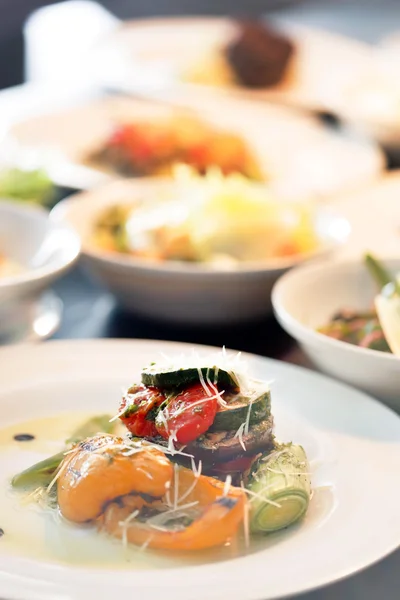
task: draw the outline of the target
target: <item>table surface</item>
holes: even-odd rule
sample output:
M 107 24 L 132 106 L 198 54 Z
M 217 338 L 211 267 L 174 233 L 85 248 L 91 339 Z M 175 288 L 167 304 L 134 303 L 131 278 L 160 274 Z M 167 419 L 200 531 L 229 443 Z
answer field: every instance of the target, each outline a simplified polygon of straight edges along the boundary
M 272 317 L 250 324 L 231 327 L 176 327 L 152 322 L 127 314 L 117 307 L 113 298 L 95 282 L 79 266 L 53 286 L 64 303 L 63 322 L 53 339 L 90 338 L 141 338 L 180 341 L 228 347 L 284 360 L 312 368 L 303 354 L 283 331 Z M 359 38 L 368 41 L 376 41 L 390 30 L 396 20 L 400 23 L 400 3 L 387 0 L 379 3 L 379 11 L 374 4 L 370 10 L 364 10 L 363 4 L 346 3 L 339 6 L 311 4 L 286 11 L 283 19 L 296 20 L 343 33 L 350 33 Z M 398 600 L 400 596 L 400 550 L 378 564 L 355 576 L 329 587 L 300 596 L 300 600 L 377 600 Z M 0 128 L 9 115 L 13 118 L 26 112 L 26 107 L 30 103 L 30 111 L 34 110 L 35 102 L 43 108 L 43 91 L 27 86 L 21 86 L 17 89 L 0 93 Z M 58 104 L 63 92 L 58 89 Z

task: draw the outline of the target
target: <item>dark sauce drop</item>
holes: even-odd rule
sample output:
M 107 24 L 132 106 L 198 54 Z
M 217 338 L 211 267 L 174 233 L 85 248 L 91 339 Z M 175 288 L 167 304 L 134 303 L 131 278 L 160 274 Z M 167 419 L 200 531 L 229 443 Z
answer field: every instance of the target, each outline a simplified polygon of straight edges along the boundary
M 0 529 L 0 537 L 2 537 L 5 533 L 3 529 L 1 527 Z
M 35 436 L 31 434 L 27 433 L 20 433 L 22 434 L 18 434 L 14 435 L 14 440 L 22 442 L 31 441 L 35 439 Z

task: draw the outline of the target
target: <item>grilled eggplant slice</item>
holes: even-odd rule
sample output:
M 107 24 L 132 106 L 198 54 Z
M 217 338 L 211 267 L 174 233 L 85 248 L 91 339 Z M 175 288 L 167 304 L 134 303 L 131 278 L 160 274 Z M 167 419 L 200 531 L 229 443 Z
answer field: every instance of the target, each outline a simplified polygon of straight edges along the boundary
M 270 417 L 250 427 L 247 434 L 239 428 L 237 430 L 219 431 L 209 431 L 190 444 L 185 448 L 185 452 L 193 455 L 196 459 L 201 460 L 205 464 L 215 464 L 225 462 L 272 449 L 274 445 L 273 424 L 273 416 Z

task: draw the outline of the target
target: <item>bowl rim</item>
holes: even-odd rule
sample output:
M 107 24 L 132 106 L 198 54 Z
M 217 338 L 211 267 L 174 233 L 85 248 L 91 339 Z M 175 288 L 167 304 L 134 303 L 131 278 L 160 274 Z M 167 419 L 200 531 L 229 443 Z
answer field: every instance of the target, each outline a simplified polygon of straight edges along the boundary
M 0 278 L 0 292 L 14 288 L 18 288 L 33 282 L 43 280 L 63 272 L 77 261 L 80 255 L 81 249 L 81 243 L 79 235 L 72 227 L 65 223 L 57 223 L 52 221 L 49 217 L 49 211 L 42 206 L 31 203 L 20 203 L 19 201 L 6 198 L 0 198 L 0 212 L 3 205 L 9 208 L 16 214 L 37 215 L 43 220 L 47 222 L 50 231 L 61 231 L 68 233 L 68 239 L 70 243 L 68 245 L 69 251 L 67 256 L 61 260 L 59 264 L 45 265 L 33 268 L 29 268 L 20 273 Z
M 389 362 L 400 367 L 400 356 L 368 348 L 365 348 L 332 338 L 315 330 L 311 327 L 304 324 L 295 317 L 284 307 L 282 299 L 283 291 L 290 281 L 299 280 L 304 273 L 318 273 L 322 271 L 339 270 L 344 268 L 355 268 L 361 266 L 361 259 L 343 259 L 327 263 L 323 261 L 310 265 L 302 265 L 283 275 L 274 285 L 271 294 L 271 303 L 276 317 L 284 329 L 297 341 L 301 343 L 305 340 L 319 344 L 324 344 L 336 351 L 342 351 L 359 355 L 370 359 L 374 358 L 379 361 Z M 400 259 L 392 256 L 382 258 L 386 261 L 396 261 L 400 264 Z
M 192 263 L 181 261 L 171 261 L 155 262 L 130 256 L 126 256 L 122 253 L 104 251 L 86 243 L 81 238 L 81 253 L 84 257 L 119 268 L 133 269 L 155 273 L 169 273 L 194 277 L 205 275 L 215 278 L 236 275 L 241 276 L 261 274 L 278 274 L 291 268 L 308 261 L 320 259 L 333 252 L 347 241 L 351 230 L 351 224 L 349 220 L 331 205 L 321 205 L 314 201 L 316 213 L 328 215 L 333 220 L 342 222 L 347 228 L 343 241 L 331 239 L 316 250 L 288 257 L 278 257 L 262 261 L 247 261 L 239 262 L 232 268 L 220 268 L 202 263 Z M 80 192 L 62 200 L 50 211 L 50 219 L 73 226 L 69 220 L 69 210 L 84 203 L 88 206 L 94 206 L 94 195 L 98 192 L 102 193 L 102 199 L 98 209 L 93 210 L 99 212 L 108 205 L 129 202 L 122 197 L 118 200 L 104 197 L 109 189 L 112 196 L 114 188 L 121 193 L 127 193 L 132 186 L 132 194 L 137 194 L 141 189 L 145 191 L 154 186 L 164 189 L 173 185 L 175 180 L 168 178 L 159 178 L 149 177 L 145 178 L 116 180 L 91 190 Z M 256 183 L 257 187 L 268 189 L 268 183 Z M 138 189 L 135 193 L 133 190 L 136 185 Z M 135 196 L 130 200 L 134 202 Z

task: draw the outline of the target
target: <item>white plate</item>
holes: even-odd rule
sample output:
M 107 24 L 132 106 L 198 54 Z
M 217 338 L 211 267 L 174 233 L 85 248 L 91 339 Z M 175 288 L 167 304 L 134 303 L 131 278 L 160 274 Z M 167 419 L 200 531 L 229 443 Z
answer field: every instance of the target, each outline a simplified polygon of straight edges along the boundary
M 190 86 L 185 84 L 182 76 L 192 64 L 203 58 L 214 48 L 223 47 L 232 35 L 232 21 L 222 18 L 183 17 L 182 18 L 142 19 L 130 22 L 111 32 L 93 49 L 89 60 L 95 77 L 108 84 L 142 86 L 146 89 L 171 91 L 171 86 L 175 86 L 178 94 L 190 93 Z M 367 69 L 373 49 L 367 44 L 339 35 L 309 27 L 286 25 L 282 28 L 295 41 L 296 53 L 288 79 L 277 86 L 263 90 L 251 90 L 232 85 L 228 91 L 253 99 L 275 99 L 315 109 L 332 109 L 332 95 L 336 96 L 337 90 L 346 87 L 359 72 Z M 195 84 L 191 93 L 207 92 L 206 88 L 195 91 Z
M 400 111 L 399 107 L 400 89 L 398 82 L 398 57 L 394 42 L 391 48 L 378 48 L 342 35 L 298 24 L 276 23 L 296 44 L 296 53 L 287 77 L 279 85 L 263 90 L 253 90 L 233 85 L 222 87 L 198 85 L 185 82 L 182 76 L 190 66 L 205 57 L 212 48 L 223 47 L 232 34 L 232 24 L 229 20 L 220 18 L 186 18 L 146 19 L 129 22 L 113 31 L 94 48 L 87 58 L 93 77 L 102 83 L 154 93 L 172 98 L 198 97 L 200 101 L 204 95 L 235 95 L 254 100 L 271 100 L 303 108 L 336 112 L 350 125 L 372 137 L 390 149 L 400 149 Z
M 276 192 L 296 197 L 312 194 L 327 196 L 343 190 L 353 189 L 366 184 L 378 176 L 384 168 L 383 154 L 372 142 L 342 134 L 326 128 L 314 119 L 301 116 L 285 108 L 238 99 L 222 99 L 208 97 L 202 100 L 199 117 L 218 127 L 235 132 L 244 138 L 259 161 L 262 169 Z M 108 135 L 114 122 L 139 119 L 169 118 L 174 110 L 168 103 L 135 100 L 122 97 L 113 97 L 72 109 L 29 119 L 13 126 L 10 133 L 24 152 L 35 149 L 52 157 L 52 174 L 57 177 L 55 163 L 57 159 L 64 183 L 68 177 L 68 164 L 80 165 L 83 188 L 92 188 L 115 176 L 99 170 L 83 168 L 83 164 L 88 154 L 101 147 Z M 200 108 L 191 100 L 187 105 Z
M 119 544 L 93 536 L 90 531 L 73 528 L 24 508 L 14 508 L 14 499 L 6 487 L 8 478 L 16 471 L 58 448 L 67 432 L 70 415 L 75 411 L 114 411 L 120 395 L 120 388 L 137 378 L 140 367 L 163 352 L 171 354 L 188 351 L 188 345 L 149 341 L 90 341 L 86 342 L 51 342 L 38 346 L 22 346 L 0 351 L 0 398 L 2 417 L 0 455 L 1 488 L 0 493 L 2 527 L 5 532 L 0 544 L 0 588 L 3 597 L 10 599 L 41 600 L 97 598 L 102 599 L 125 595 L 150 600 L 162 597 L 168 600 L 220 600 L 223 596 L 236 600 L 269 600 L 297 593 L 336 581 L 373 563 L 398 547 L 400 539 L 400 514 L 398 510 L 400 457 L 400 419 L 386 408 L 364 395 L 315 373 L 264 358 L 248 355 L 250 370 L 256 377 L 273 379 L 273 408 L 279 437 L 304 444 L 311 460 L 315 493 L 306 519 L 297 527 L 264 539 L 249 548 L 249 553 L 231 559 L 224 553 L 211 556 L 200 565 L 200 558 L 164 556 L 148 551 L 132 550 L 132 563 L 124 562 Z M 64 414 L 65 422 L 44 430 L 35 442 L 18 444 L 12 440 L 12 434 L 21 433 L 26 420 Z M 49 559 L 40 559 L 40 549 L 48 547 Z M 68 565 L 61 557 L 69 550 L 72 564 Z M 118 568 L 106 564 L 120 561 Z

